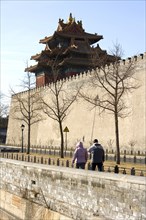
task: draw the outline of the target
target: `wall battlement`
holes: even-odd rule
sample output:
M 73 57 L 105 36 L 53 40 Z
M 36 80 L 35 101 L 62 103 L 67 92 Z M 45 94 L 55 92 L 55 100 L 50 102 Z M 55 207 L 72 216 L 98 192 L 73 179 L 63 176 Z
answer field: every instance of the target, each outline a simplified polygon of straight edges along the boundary
M 68 82 L 81 79 L 85 79 L 90 75 L 92 75 L 95 70 L 91 70 L 93 71 L 88 71 L 82 72 L 79 74 L 68 77 L 62 80 L 65 82 Z M 122 66 L 123 65 L 125 65 L 132 61 L 137 62 L 137 63 L 142 60 L 146 59 L 146 51 L 145 53 L 137 55 L 138 56 L 128 57 L 129 58 L 119 60 L 119 64 Z M 41 91 L 41 90 L 46 88 L 49 86 L 47 85 L 43 86 L 42 86 L 32 89 L 31 92 L 34 93 L 37 91 Z M 27 91 L 24 91 L 20 92 L 20 94 L 24 94 L 28 92 Z M 50 82 L 49 87 L 54 85 L 52 84 L 54 83 L 51 83 Z M 106 65 L 108 69 L 108 66 L 113 65 L 112 63 L 107 66 L 108 65 Z M 100 68 L 95 69 L 98 71 L 100 71 Z M 61 79 L 59 82 L 58 80 L 58 83 L 62 81 Z

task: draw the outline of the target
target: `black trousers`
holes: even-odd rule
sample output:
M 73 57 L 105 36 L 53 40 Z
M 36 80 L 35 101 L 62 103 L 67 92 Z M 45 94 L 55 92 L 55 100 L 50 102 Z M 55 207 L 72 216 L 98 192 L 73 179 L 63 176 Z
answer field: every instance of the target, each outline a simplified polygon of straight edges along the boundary
M 98 167 L 98 171 L 103 171 L 103 163 L 102 162 L 100 163 L 92 163 L 91 169 L 94 170 L 96 169 L 96 165 Z
M 85 163 L 76 163 L 76 168 L 78 168 L 85 169 Z

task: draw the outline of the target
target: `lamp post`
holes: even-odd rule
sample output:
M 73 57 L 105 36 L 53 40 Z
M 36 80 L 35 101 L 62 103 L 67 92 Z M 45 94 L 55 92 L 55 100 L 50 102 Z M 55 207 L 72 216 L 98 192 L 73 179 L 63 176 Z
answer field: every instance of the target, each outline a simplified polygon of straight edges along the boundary
M 22 146 L 21 151 L 23 154 L 23 132 L 25 127 L 22 123 L 21 127 L 22 135 Z
M 96 110 L 97 102 L 99 101 L 99 97 L 98 94 L 97 94 L 94 100 L 95 102 L 95 110 L 94 115 L 92 128 L 91 135 L 91 141 L 92 143 L 94 130 L 96 115 Z
M 63 130 L 66 134 L 66 151 L 67 149 L 67 132 L 69 132 L 69 130 L 67 126 L 66 126 L 64 130 Z

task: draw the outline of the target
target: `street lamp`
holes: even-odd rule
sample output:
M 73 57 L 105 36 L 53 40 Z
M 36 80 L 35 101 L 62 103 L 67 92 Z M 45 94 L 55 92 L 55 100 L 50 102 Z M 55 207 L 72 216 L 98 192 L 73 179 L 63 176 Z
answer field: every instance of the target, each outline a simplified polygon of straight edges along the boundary
M 67 149 L 67 134 L 69 131 L 68 127 L 66 126 L 64 130 L 63 130 L 66 134 L 66 151 Z
M 23 154 L 23 132 L 25 127 L 22 123 L 21 127 L 22 135 L 22 146 L 21 151 Z
M 98 93 L 94 99 L 95 110 L 94 115 L 92 128 L 91 137 L 91 141 L 92 143 L 94 129 L 96 116 L 96 110 L 97 102 L 99 102 L 99 98 Z

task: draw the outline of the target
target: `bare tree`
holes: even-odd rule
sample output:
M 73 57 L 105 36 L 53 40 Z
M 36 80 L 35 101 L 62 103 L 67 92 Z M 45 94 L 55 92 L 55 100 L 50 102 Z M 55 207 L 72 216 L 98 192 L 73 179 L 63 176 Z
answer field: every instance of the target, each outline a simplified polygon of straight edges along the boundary
M 20 87 L 24 88 L 23 89 L 22 92 L 16 94 L 12 88 L 11 90 L 13 98 L 14 104 L 11 110 L 12 116 L 13 118 L 17 120 L 22 121 L 28 126 L 28 137 L 27 150 L 27 154 L 31 153 L 30 152 L 30 148 L 31 142 L 30 144 L 31 130 L 31 126 L 36 123 L 37 123 L 42 120 L 43 120 L 41 113 L 41 96 L 40 91 L 34 90 L 33 89 L 35 86 L 35 82 L 34 77 L 31 73 L 27 72 L 25 77 L 24 80 L 21 81 Z M 24 93 L 24 91 L 25 91 L 27 92 Z
M 0 135 L 0 141 L 1 143 L 5 143 L 6 138 L 6 131 L 8 123 L 8 112 L 9 106 L 6 101 L 6 97 L 7 98 L 5 94 L 2 94 L 0 91 L 0 129 L 4 130 L 5 132 L 1 132 Z
M 3 118 L 8 116 L 8 109 L 9 107 L 7 103 L 6 105 L 4 98 L 5 100 L 5 95 L 0 92 L 0 118 Z
M 49 85 L 45 88 L 47 89 L 48 87 L 48 93 L 50 94 L 49 98 L 50 97 L 49 101 L 46 101 L 44 96 L 42 99 L 43 108 L 42 106 L 42 108 L 45 114 L 50 118 L 58 122 L 59 127 L 61 142 L 61 158 L 64 158 L 64 143 L 63 126 L 63 122 L 71 110 L 71 107 L 73 103 L 77 100 L 77 96 L 78 96 L 81 85 L 79 86 L 77 85 L 71 88 L 67 88 L 67 91 L 65 88 L 66 81 L 61 74 L 62 74 L 61 68 L 59 66 L 60 61 L 59 58 L 59 54 L 61 53 L 58 53 L 54 59 L 53 61 L 50 61 L 51 71 L 51 75 L 52 83 L 48 84 Z
M 100 68 L 95 70 L 91 79 L 90 83 L 91 87 L 95 89 L 98 88 L 98 92 L 93 96 L 94 95 L 81 94 L 81 95 L 84 99 L 90 103 L 95 106 L 98 106 L 100 110 L 100 113 L 106 112 L 111 113 L 114 115 L 115 126 L 116 148 L 116 160 L 117 164 L 120 164 L 120 152 L 119 129 L 119 118 L 123 118 L 128 116 L 130 112 L 126 103 L 125 96 L 127 93 L 131 92 L 139 87 L 138 83 L 134 77 L 136 65 L 134 59 L 129 59 L 129 62 L 128 62 L 124 64 L 120 64 L 119 57 L 123 56 L 122 55 L 122 50 L 120 45 L 116 44 L 113 49 L 111 54 L 115 57 L 115 61 L 111 64 L 107 66 L 106 63 L 107 59 L 103 60 L 103 58 L 100 64 Z
M 135 146 L 137 141 L 135 140 L 130 140 L 128 144 L 129 144 L 131 149 L 131 153 L 133 153 L 134 147 Z

